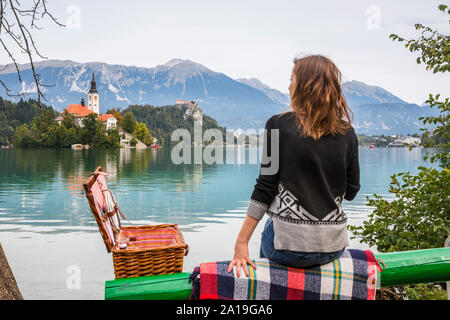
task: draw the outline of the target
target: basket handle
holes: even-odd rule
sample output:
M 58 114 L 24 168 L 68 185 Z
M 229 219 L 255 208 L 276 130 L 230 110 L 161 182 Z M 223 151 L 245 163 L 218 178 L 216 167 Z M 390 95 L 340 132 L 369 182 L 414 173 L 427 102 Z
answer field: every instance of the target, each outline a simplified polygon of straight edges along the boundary
M 189 248 L 190 249 L 188 244 L 186 244 L 184 256 L 187 256 L 189 252 Z
M 100 167 L 96 169 L 93 174 L 95 175 L 99 175 L 99 174 L 101 175 L 108 176 L 109 174 L 105 172 L 101 171 L 101 168 L 100 170 L 98 169 L 102 167 Z

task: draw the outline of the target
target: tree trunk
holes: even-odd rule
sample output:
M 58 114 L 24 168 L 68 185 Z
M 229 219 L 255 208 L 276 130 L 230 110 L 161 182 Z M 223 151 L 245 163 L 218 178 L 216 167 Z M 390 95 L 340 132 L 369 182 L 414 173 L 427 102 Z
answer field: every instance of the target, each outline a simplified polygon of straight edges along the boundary
M 0 243 L 0 300 L 24 300 L 20 292 L 13 274 L 11 270 L 1 245 Z

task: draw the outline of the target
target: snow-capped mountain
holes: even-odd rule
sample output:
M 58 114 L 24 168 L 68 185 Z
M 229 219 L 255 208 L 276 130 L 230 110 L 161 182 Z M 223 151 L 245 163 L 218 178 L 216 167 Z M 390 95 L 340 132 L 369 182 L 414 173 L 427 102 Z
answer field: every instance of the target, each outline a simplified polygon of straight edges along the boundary
M 235 80 L 222 73 L 216 72 L 198 63 L 189 60 L 173 59 L 166 63 L 152 68 L 108 64 L 100 62 L 80 63 L 68 60 L 46 60 L 35 64 L 36 70 L 40 75 L 43 83 L 50 86 L 45 88 L 46 103 L 61 111 L 72 103 L 79 103 L 81 98 L 85 98 L 94 72 L 100 99 L 100 113 L 112 108 L 125 108 L 131 105 L 139 105 L 148 104 L 156 106 L 173 105 L 178 100 L 196 101 L 205 114 L 217 120 L 220 125 L 230 128 L 261 128 L 270 116 L 284 110 L 289 103 L 289 95 L 269 87 L 257 79 L 241 79 Z M 390 133 L 410 133 L 419 132 L 420 123 L 416 118 L 430 113 L 430 108 L 409 104 L 380 87 L 370 86 L 357 81 L 343 83 L 344 93 L 355 114 L 354 125 L 358 132 L 367 134 Z M 29 64 L 20 65 L 23 80 L 20 84 L 13 65 L 0 66 L 0 79 L 6 83 L 13 93 L 18 92 L 29 94 L 29 98 L 35 98 L 36 89 Z M 0 95 L 10 100 L 5 91 L 1 88 Z
M 246 84 L 265 93 L 270 99 L 283 105 L 287 105 L 290 103 L 290 99 L 289 94 L 285 93 L 283 93 L 275 89 L 271 88 L 267 85 L 263 83 L 258 79 L 254 78 L 247 79 L 243 78 L 239 78 L 235 80 L 245 84 Z
M 221 124 L 230 128 L 258 128 L 264 125 L 264 121 L 273 114 L 279 112 L 284 106 L 277 102 L 272 100 L 263 92 L 245 84 L 234 80 L 222 73 L 217 73 L 197 63 L 188 60 L 174 59 L 165 64 L 150 68 L 141 68 L 133 66 L 113 65 L 98 62 L 86 63 L 79 63 L 71 61 L 48 60 L 44 62 L 38 62 L 35 66 L 44 84 L 53 85 L 45 88 L 45 94 L 48 104 L 52 105 L 58 110 L 62 110 L 72 103 L 78 103 L 88 90 L 93 71 L 100 96 L 100 111 L 104 112 L 108 109 L 115 107 L 125 108 L 131 105 L 141 104 L 162 105 L 173 105 L 179 99 L 198 102 L 202 110 Z M 23 83 L 19 84 L 14 69 L 10 66 L 0 72 L 0 79 L 7 83 L 12 92 L 30 93 L 31 98 L 36 91 L 29 65 L 21 65 Z M 0 90 L 1 95 L 6 97 L 5 92 Z
M 408 103 L 395 96 L 381 87 L 368 85 L 362 82 L 353 80 L 353 81 L 343 83 L 342 87 L 347 101 L 349 105 L 353 106 L 357 105 L 374 104 L 390 103 L 397 104 L 406 104 Z
M 368 85 L 362 82 L 353 80 L 342 84 L 342 88 L 346 99 L 353 112 L 353 126 L 358 133 L 369 134 L 401 134 L 418 133 L 423 124 L 418 118 L 422 116 L 436 114 L 436 111 L 431 109 L 427 106 L 419 106 L 415 104 L 410 104 L 397 97 L 381 87 Z M 262 91 L 273 100 L 283 104 L 289 104 L 289 95 L 271 88 L 256 78 L 246 79 L 240 78 L 239 81 Z

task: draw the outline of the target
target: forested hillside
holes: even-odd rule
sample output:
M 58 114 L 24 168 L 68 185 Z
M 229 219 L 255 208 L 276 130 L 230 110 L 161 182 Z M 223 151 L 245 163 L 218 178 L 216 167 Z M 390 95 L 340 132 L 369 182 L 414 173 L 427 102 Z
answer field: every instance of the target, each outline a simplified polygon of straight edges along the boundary
M 153 136 L 157 138 L 160 145 L 170 145 L 172 132 L 178 128 L 184 128 L 190 131 L 192 137 L 193 137 L 194 119 L 188 107 L 178 105 L 157 107 L 149 105 L 133 105 L 122 111 L 123 115 L 130 112 L 134 115 L 136 121 L 145 123 L 148 129 Z M 225 138 L 225 128 L 219 126 L 216 120 L 202 113 L 203 122 L 202 127 L 202 131 L 212 128 L 216 128 L 222 131 Z M 200 108 L 196 108 L 196 112 L 201 112 Z
M 36 101 L 31 99 L 27 101 L 21 100 L 16 103 L 4 99 L 0 96 L 0 145 L 8 145 L 13 143 L 12 139 L 14 134 L 15 130 L 23 124 L 30 124 L 34 117 L 40 116 L 41 111 Z M 53 110 L 51 107 L 43 106 L 43 110 L 46 110 L 52 112 Z

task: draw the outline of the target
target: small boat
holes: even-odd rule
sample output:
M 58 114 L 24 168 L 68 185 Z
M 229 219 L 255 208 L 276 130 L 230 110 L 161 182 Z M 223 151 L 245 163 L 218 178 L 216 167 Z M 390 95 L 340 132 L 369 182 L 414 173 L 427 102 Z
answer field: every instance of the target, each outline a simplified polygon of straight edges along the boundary
M 79 150 L 83 149 L 83 145 L 81 144 L 73 144 L 72 146 L 71 144 L 71 149 L 78 150 Z
M 159 149 L 162 147 L 158 144 L 152 144 L 151 147 L 153 149 Z
M 374 146 L 373 144 L 369 146 L 369 149 L 374 149 L 375 148 L 375 144 Z

